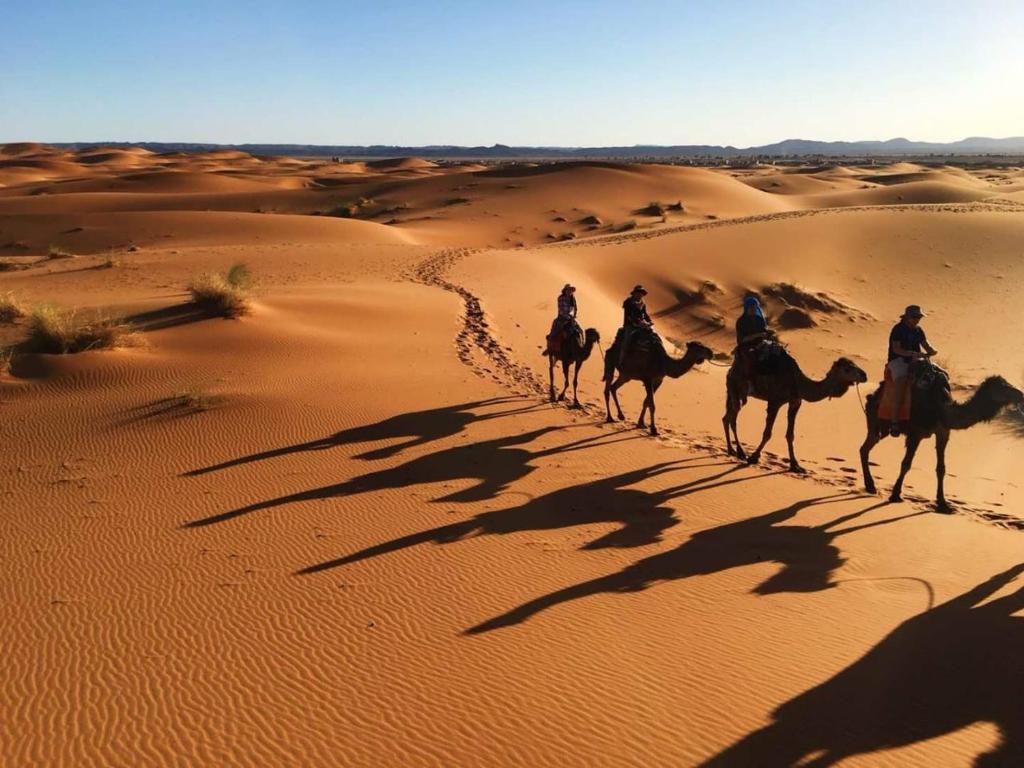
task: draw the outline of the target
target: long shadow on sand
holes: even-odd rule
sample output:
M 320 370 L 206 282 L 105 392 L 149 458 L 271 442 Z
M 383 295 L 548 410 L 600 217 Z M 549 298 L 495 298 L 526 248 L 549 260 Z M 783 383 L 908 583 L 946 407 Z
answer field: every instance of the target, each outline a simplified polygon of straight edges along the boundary
M 390 440 L 405 437 L 410 439 L 388 446 L 356 454 L 354 458 L 373 460 L 388 458 L 407 450 L 458 434 L 474 423 L 525 413 L 540 407 L 537 403 L 491 412 L 477 413 L 473 410 L 517 402 L 525 402 L 521 398 L 501 397 L 396 415 L 378 422 L 344 430 L 323 438 L 252 454 L 214 465 L 186 472 L 183 476 L 196 476 L 301 452 L 324 450 L 345 445 Z
M 549 456 L 583 449 L 598 444 L 604 445 L 642 438 L 636 434 L 624 436 L 604 433 L 547 449 L 533 451 L 519 447 L 551 433 L 571 428 L 566 426 L 550 426 L 528 432 L 445 449 L 413 459 L 396 467 L 365 474 L 340 483 L 283 496 L 187 523 L 183 527 L 199 527 L 226 521 L 250 513 L 304 501 L 348 496 L 370 492 L 408 487 L 413 485 L 466 480 L 476 480 L 471 486 L 448 494 L 434 501 L 473 502 L 493 498 L 538 468 L 532 462 Z
M 521 623 L 540 612 L 560 604 L 602 593 L 624 593 L 642 591 L 657 584 L 764 562 L 773 562 L 782 566 L 781 570 L 753 590 L 757 594 L 818 591 L 833 586 L 830 575 L 844 563 L 834 542 L 837 537 L 850 532 L 890 523 L 924 513 L 920 512 L 835 530 L 835 527 L 886 505 L 877 503 L 819 526 L 783 525 L 804 508 L 856 498 L 854 494 L 844 493 L 800 501 L 780 510 L 695 533 L 678 548 L 638 561 L 619 572 L 566 588 L 540 597 L 467 630 L 467 634 L 477 634 Z M 665 500 L 682 496 L 674 488 L 662 492 Z
M 367 548 L 344 557 L 310 566 L 301 570 L 300 574 L 316 573 L 426 543 L 445 544 L 485 535 L 499 535 L 517 532 L 550 530 L 578 526 L 619 523 L 619 528 L 585 545 L 584 550 L 611 547 L 636 547 L 659 541 L 663 531 L 679 522 L 672 508 L 665 505 L 668 495 L 659 491 L 647 492 L 628 487 L 670 472 L 718 466 L 730 466 L 726 472 L 694 481 L 692 486 L 710 487 L 705 484 L 739 470 L 732 462 L 696 463 L 700 457 L 663 463 L 583 484 L 562 489 L 534 498 L 519 506 L 483 513 L 468 520 L 423 531 Z M 743 479 L 756 479 L 757 475 Z
M 210 319 L 214 317 L 211 313 L 192 303 L 179 304 L 139 313 L 124 318 L 135 328 L 145 332 L 161 330 L 177 327 L 191 323 Z
M 981 604 L 1024 572 L 1024 564 L 1019 564 L 957 597 L 906 620 L 859 660 L 823 683 L 799 695 L 774 710 L 772 724 L 755 731 L 703 764 L 712 768 L 735 767 L 831 766 L 849 757 L 908 745 L 952 733 L 975 723 L 994 723 L 1001 732 L 1001 741 L 989 751 L 974 758 L 975 767 L 1024 766 L 1024 654 L 1024 617 L 1013 615 L 1024 610 L 1024 587 L 990 602 Z

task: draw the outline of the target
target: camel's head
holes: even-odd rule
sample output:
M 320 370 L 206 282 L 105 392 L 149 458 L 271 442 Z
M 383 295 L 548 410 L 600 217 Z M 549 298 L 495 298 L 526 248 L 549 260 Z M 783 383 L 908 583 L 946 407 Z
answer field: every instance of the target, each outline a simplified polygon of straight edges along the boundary
M 836 360 L 830 369 L 829 376 L 833 377 L 845 384 L 867 383 L 868 379 L 867 373 L 848 358 L 843 357 Z
M 1024 392 L 1012 386 L 1002 376 L 994 376 L 985 380 L 978 388 L 976 397 L 984 398 L 1001 407 L 1019 405 L 1024 404 Z
M 588 328 L 585 332 L 585 339 L 587 344 L 592 345 L 598 343 L 600 340 L 600 335 L 596 328 Z
M 699 342 L 693 341 L 689 341 L 686 345 L 686 355 L 695 359 L 698 364 L 711 360 L 715 353 L 707 346 Z

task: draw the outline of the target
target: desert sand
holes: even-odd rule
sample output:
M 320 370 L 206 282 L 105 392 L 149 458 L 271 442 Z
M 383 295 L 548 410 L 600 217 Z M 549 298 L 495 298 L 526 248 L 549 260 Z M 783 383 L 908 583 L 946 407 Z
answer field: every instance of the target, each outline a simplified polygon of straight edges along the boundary
M 926 329 L 962 400 L 993 373 L 1021 385 L 1024 341 L 1016 331 L 1024 298 L 1024 170 L 914 166 L 705 168 L 595 163 L 490 166 L 406 160 L 340 163 L 229 152 L 159 155 L 136 149 L 64 150 L 24 143 L 0 148 L 0 295 L 133 319 L 142 343 L 69 355 L 17 354 L 0 380 L 3 659 L 0 760 L 5 765 L 481 765 L 948 766 L 1024 764 L 1024 557 L 1022 419 L 1010 415 L 953 435 L 947 458 L 953 515 L 935 514 L 933 443 L 920 450 L 901 505 L 886 502 L 903 446 L 887 440 L 872 455 L 880 496 L 863 493 L 857 452 L 865 433 L 860 401 L 880 379 L 889 329 L 907 303 L 923 305 Z M 793 308 L 809 327 L 780 330 L 806 374 L 816 378 L 845 355 L 869 372 L 870 384 L 800 410 L 796 448 L 808 475 L 787 474 L 782 425 L 758 467 L 725 456 L 721 421 L 733 323 L 746 290 L 761 292 L 772 319 Z M 621 390 L 627 421 L 605 424 L 599 349 L 581 369 L 581 410 L 547 400 L 547 364 L 539 352 L 563 282 L 576 284 L 582 322 L 611 343 L 628 289 L 639 281 L 670 350 L 698 339 L 720 355 L 658 391 L 659 438 L 635 429 L 641 385 Z M 194 275 L 244 261 L 255 279 L 250 313 L 238 320 L 211 318 L 190 310 L 185 287 Z M 766 408 L 753 401 L 739 417 L 746 446 L 760 435 Z M 28 321 L 0 325 L 0 344 L 18 344 Z

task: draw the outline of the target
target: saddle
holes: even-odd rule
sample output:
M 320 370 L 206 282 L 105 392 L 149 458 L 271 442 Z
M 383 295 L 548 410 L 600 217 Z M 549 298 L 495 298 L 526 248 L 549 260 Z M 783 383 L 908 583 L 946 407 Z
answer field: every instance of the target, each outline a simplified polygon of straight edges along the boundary
M 579 347 L 585 346 L 585 335 L 583 330 L 577 321 L 573 320 L 565 323 L 554 336 L 547 339 L 548 344 L 544 354 L 557 354 L 562 348 L 567 341 L 575 336 Z
M 745 374 L 751 378 L 764 375 L 774 375 L 783 371 L 793 369 L 795 362 L 784 345 L 775 338 L 766 338 L 754 344 L 739 346 L 734 350 L 734 358 L 743 364 L 742 369 Z
M 652 328 L 647 328 L 639 326 L 632 326 L 627 329 L 626 327 L 620 327 L 617 332 L 611 348 L 621 350 L 625 335 L 628 331 L 629 335 L 628 340 L 628 345 L 631 350 L 635 349 L 650 350 L 656 347 L 663 348 L 663 343 L 660 337 Z
M 937 385 L 948 392 L 951 388 L 949 377 L 949 373 L 929 360 L 917 360 L 911 365 L 910 376 L 913 388 L 917 390 L 930 390 Z

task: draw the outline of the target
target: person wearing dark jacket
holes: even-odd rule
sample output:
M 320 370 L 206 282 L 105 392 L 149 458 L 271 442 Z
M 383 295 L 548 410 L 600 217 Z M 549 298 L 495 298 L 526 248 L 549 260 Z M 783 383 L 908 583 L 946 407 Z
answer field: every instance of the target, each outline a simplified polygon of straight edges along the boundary
M 883 421 L 887 419 L 891 422 L 890 429 L 891 436 L 898 436 L 901 431 L 901 414 L 907 394 L 911 365 L 914 360 L 926 359 L 938 353 L 928 342 L 924 331 L 920 326 L 920 321 L 924 316 L 919 305 L 909 305 L 905 310 L 899 321 L 890 331 L 886 370 L 888 397 L 883 396 L 879 409 L 879 416 Z
M 756 370 L 755 348 L 770 335 L 767 322 L 758 298 L 749 294 L 744 300 L 743 312 L 735 323 L 737 345 L 735 354 L 742 373 L 748 384 L 748 389 L 752 388 L 752 381 Z
M 744 310 L 736 323 L 737 346 L 744 346 L 761 340 L 767 335 L 768 329 L 767 322 L 758 299 L 754 296 L 748 296 L 744 301 Z
M 643 286 L 638 284 L 632 290 L 629 296 L 623 303 L 623 326 L 618 336 L 619 350 L 618 363 L 620 367 L 624 361 L 630 344 L 632 340 L 638 332 L 648 332 L 653 334 L 653 322 L 647 310 L 644 298 L 647 293 Z

